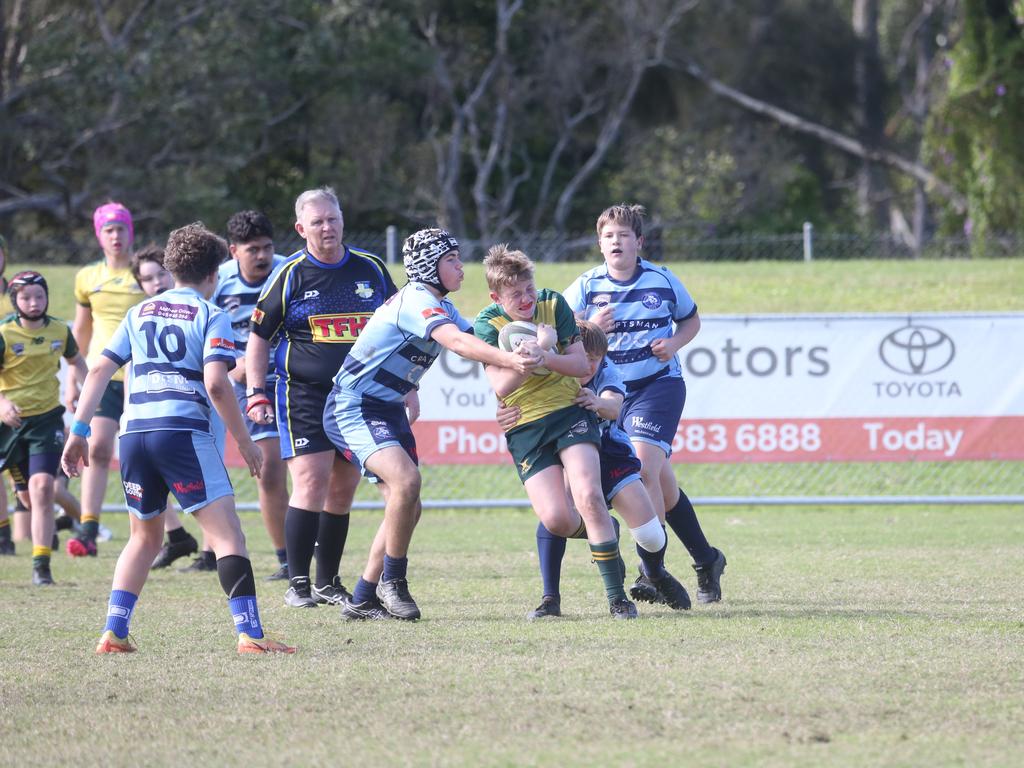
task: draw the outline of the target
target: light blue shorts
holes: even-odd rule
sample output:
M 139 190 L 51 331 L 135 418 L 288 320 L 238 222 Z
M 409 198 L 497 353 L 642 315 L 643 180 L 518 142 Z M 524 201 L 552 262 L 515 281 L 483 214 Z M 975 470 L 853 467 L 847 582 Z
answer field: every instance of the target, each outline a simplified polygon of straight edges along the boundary
M 365 468 L 365 461 L 374 453 L 386 447 L 395 446 L 403 448 L 417 466 L 418 460 L 415 441 L 403 402 L 389 402 L 334 387 L 327 400 L 323 421 L 325 433 L 344 458 L 358 467 L 364 475 L 373 479 L 374 475 Z

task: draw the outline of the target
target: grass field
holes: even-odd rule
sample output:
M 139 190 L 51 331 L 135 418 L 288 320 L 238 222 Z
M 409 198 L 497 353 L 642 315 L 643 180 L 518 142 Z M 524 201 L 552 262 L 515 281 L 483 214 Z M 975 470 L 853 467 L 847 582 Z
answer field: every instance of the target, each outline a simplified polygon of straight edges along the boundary
M 565 618 L 532 624 L 522 620 L 540 594 L 532 545 L 535 520 L 529 512 L 426 513 L 414 542 L 410 579 L 426 618 L 417 624 L 346 625 L 332 608 L 298 612 L 280 604 L 281 587 L 260 585 L 265 623 L 301 649 L 294 657 L 237 658 L 223 596 L 213 575 L 154 574 L 144 592 L 132 628 L 141 650 L 131 657 L 93 657 L 117 546 L 102 546 L 98 560 L 54 559 L 57 588 L 32 589 L 27 555 L 0 559 L 0 642 L 4 658 L 0 689 L 4 721 L 0 765 L 179 765 L 201 763 L 231 765 L 597 765 L 811 766 L 830 765 L 1013 766 L 1024 748 L 1024 641 L 1020 576 L 1024 569 L 1024 519 L 1017 508 L 904 509 L 708 510 L 702 516 L 711 538 L 729 554 L 724 603 L 680 614 L 644 605 L 636 623 L 607 619 L 596 571 L 580 546 L 569 545 L 562 591 Z M 356 512 L 341 573 L 350 584 L 379 517 Z M 255 515 L 244 516 L 258 574 L 273 568 L 267 540 Z M 672 543 L 671 568 L 695 589 L 682 547 Z M 124 517 L 108 518 L 123 542 Z
M 815 312 L 992 311 L 1024 311 L 1024 259 L 933 261 L 860 261 L 796 263 L 783 262 L 713 263 L 668 264 L 683 281 L 704 315 L 717 314 Z M 46 266 L 43 271 L 51 287 L 51 314 L 69 320 L 74 314 L 73 278 L 78 266 Z M 480 263 L 467 264 L 463 288 L 451 297 L 461 312 L 471 317 L 490 302 Z M 542 263 L 537 266 L 537 285 L 561 291 L 589 265 L 577 263 Z M 406 282 L 400 266 L 392 266 L 392 273 L 399 287 Z M 5 273 L 9 277 L 27 265 L 10 264 Z
M 55 589 L 32 589 L 27 544 L 15 558 L 0 558 L 0 646 L 6 653 L 0 676 L 0 764 L 167 765 L 200 762 L 229 765 L 394 765 L 1012 766 L 1024 750 L 1024 602 L 1019 583 L 1024 569 L 1024 518 L 1019 507 L 897 508 L 704 508 L 700 516 L 711 540 L 729 555 L 724 603 L 681 614 L 641 605 L 641 621 L 615 624 L 607 618 L 596 570 L 580 545 L 570 544 L 562 585 L 564 619 L 532 624 L 522 618 L 540 597 L 530 511 L 427 511 L 414 539 L 409 579 L 426 618 L 417 624 L 349 625 L 332 608 L 297 612 L 281 605 L 282 586 L 259 583 L 264 620 L 271 631 L 301 647 L 294 658 L 238 658 L 217 578 L 161 572 L 148 582 L 132 626 L 141 652 L 123 659 L 90 655 L 101 628 L 113 565 L 128 528 L 123 514 L 104 518 L 117 536 L 93 560 L 54 559 Z M 703 313 L 976 310 L 1024 310 L 1024 260 L 993 261 L 688 264 L 675 266 Z M 380 513 L 356 512 L 342 567 L 343 579 L 352 586 Z M 72 316 L 71 267 L 47 268 L 54 315 Z M 243 516 L 258 576 L 274 569 L 269 543 L 256 515 Z M 487 303 L 479 265 L 471 265 L 457 305 L 468 314 Z M 539 265 L 538 283 L 562 289 L 583 269 L 579 264 Z M 667 562 L 693 593 L 696 584 L 683 548 L 673 540 Z M 895 493 L 906 478 L 892 467 L 872 479 L 879 492 Z M 1019 489 L 1019 466 L 1009 465 L 999 477 Z M 691 468 L 690 493 L 699 495 L 702 468 Z M 740 493 L 757 478 L 724 478 Z M 828 475 L 841 493 L 846 474 Z

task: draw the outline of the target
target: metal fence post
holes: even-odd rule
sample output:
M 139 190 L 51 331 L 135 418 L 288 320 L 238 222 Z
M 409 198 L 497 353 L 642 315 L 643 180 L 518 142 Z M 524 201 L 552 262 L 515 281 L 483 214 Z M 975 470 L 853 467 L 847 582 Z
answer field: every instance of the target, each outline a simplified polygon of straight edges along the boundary
M 398 243 L 397 227 L 393 225 L 386 226 L 386 263 L 390 265 L 395 264 L 397 259 Z
M 805 262 L 811 262 L 813 259 L 813 226 L 811 222 L 804 222 L 803 227 L 803 256 Z

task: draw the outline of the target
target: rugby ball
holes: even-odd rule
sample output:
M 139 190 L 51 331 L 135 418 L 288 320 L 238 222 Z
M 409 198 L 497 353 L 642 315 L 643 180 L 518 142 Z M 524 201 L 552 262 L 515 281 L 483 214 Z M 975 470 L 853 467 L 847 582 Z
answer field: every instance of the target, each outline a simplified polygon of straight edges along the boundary
M 501 349 L 510 352 L 515 351 L 521 343 L 537 340 L 537 326 L 533 323 L 526 321 L 512 321 L 503 326 L 499 331 L 498 344 Z M 551 372 L 543 367 L 539 367 L 533 371 L 533 375 L 545 375 Z

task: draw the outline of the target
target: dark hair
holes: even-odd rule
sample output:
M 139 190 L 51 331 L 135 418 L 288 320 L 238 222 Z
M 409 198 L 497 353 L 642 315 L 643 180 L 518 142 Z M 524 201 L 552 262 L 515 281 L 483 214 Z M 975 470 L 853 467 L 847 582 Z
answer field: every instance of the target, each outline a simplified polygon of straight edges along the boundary
M 227 226 L 228 239 L 231 244 L 248 243 L 263 237 L 273 239 L 273 229 L 269 218 L 261 212 L 253 210 L 246 210 L 235 213 L 228 221 Z
M 229 256 L 226 242 L 206 228 L 202 222 L 194 222 L 171 232 L 167 243 L 164 266 L 175 278 L 179 283 L 196 285 L 218 271 L 220 265 Z
M 164 249 L 155 243 L 151 243 L 136 251 L 132 259 L 131 266 L 132 275 L 141 288 L 141 264 L 144 262 L 153 262 L 164 268 L 165 254 Z

